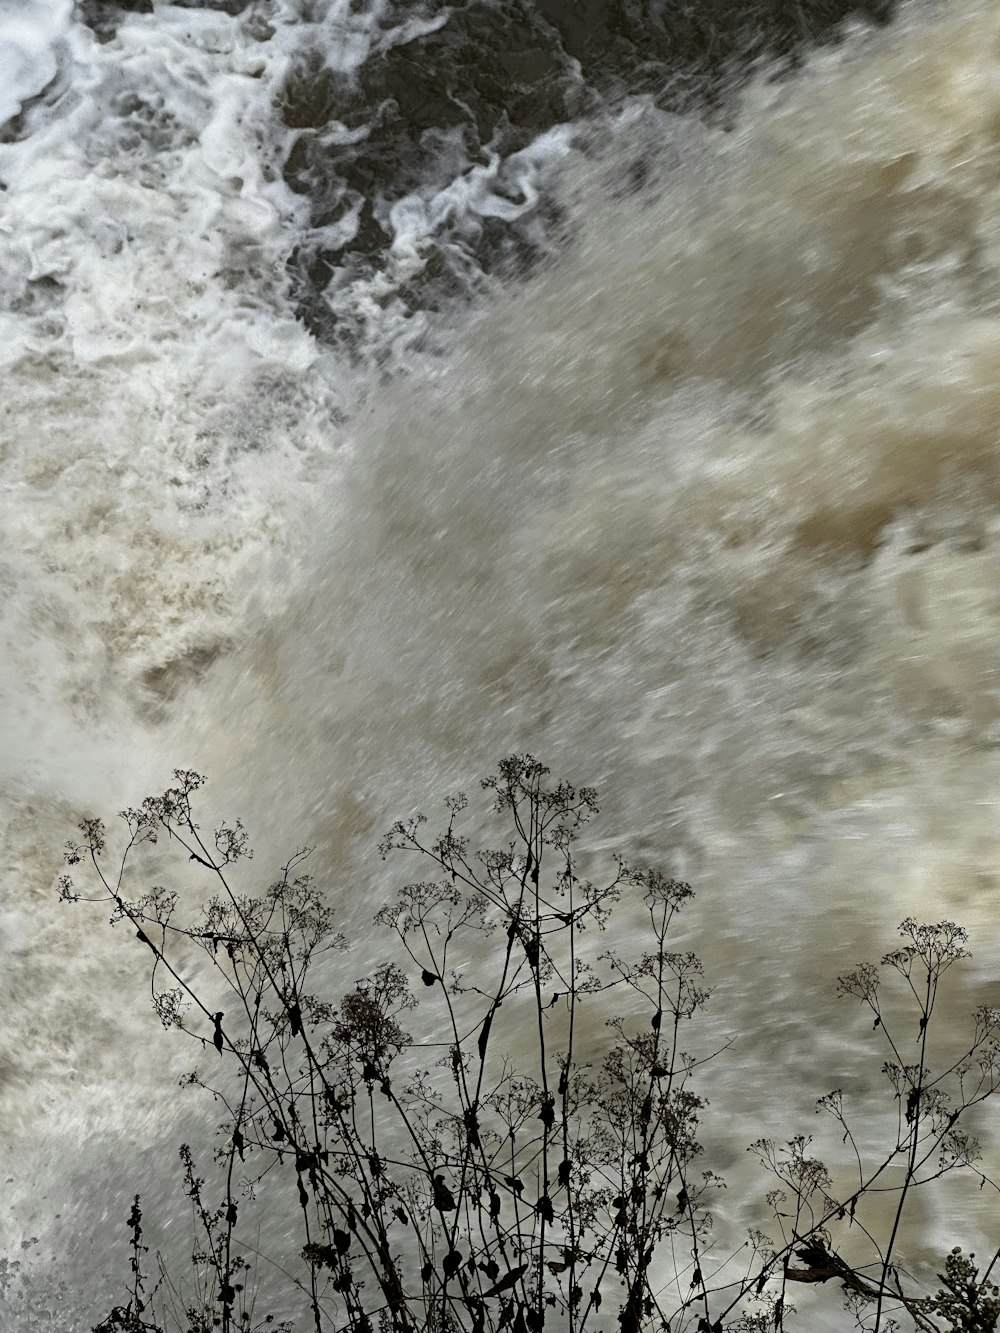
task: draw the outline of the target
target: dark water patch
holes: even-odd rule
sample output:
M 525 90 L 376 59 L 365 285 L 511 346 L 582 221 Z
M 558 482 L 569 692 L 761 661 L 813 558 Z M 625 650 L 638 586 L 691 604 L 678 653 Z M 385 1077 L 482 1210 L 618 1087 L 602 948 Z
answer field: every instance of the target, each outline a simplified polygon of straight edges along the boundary
M 587 82 L 606 89 L 617 81 L 629 92 L 649 92 L 670 110 L 678 110 L 675 91 L 669 84 L 670 75 L 686 67 L 700 72 L 705 84 L 698 92 L 701 100 L 718 94 L 720 79 L 724 85 L 731 78 L 733 61 L 746 62 L 760 56 L 781 57 L 798 56 L 806 46 L 831 37 L 835 28 L 851 15 L 882 24 L 891 20 L 896 0 L 750 0 L 749 4 L 727 0 L 672 0 L 534 0 L 534 7 L 559 33 L 564 51 L 579 62 Z
M 579 124 L 633 95 L 647 96 L 661 110 L 685 115 L 717 112 L 757 60 L 769 58 L 792 68 L 811 44 L 837 39 L 837 28 L 851 15 L 880 24 L 890 21 L 896 0 L 761 0 L 748 4 L 724 0 L 664 3 L 660 0 L 479 0 L 449 9 L 434 2 L 423 14 L 447 16 L 439 28 L 410 40 L 393 43 L 390 29 L 405 11 L 380 19 L 388 37 L 352 75 L 330 69 L 323 52 L 314 50 L 288 75 L 279 110 L 286 126 L 300 132 L 284 165 L 285 180 L 296 193 L 310 198 L 313 233 L 294 253 L 290 264 L 299 315 L 320 340 L 351 346 L 359 337 L 350 302 L 338 299 L 343 290 L 391 267 L 392 205 L 415 193 L 426 199 L 495 154 L 504 162 L 555 124 Z M 404 308 L 432 310 L 484 274 L 521 274 L 537 263 L 562 219 L 554 208 L 541 206 L 514 216 L 481 218 L 453 209 L 426 239 L 423 271 L 395 291 Z M 640 188 L 646 168 L 634 163 L 633 188 Z
M 287 126 L 302 131 L 285 164 L 285 179 L 293 190 L 310 198 L 313 226 L 318 229 L 339 224 L 343 241 L 304 246 L 292 260 L 300 313 L 314 333 L 324 341 L 350 341 L 354 332 L 329 297 L 329 274 L 338 287 L 383 269 L 394 234 L 389 214 L 395 202 L 415 192 L 428 199 L 474 166 L 487 164 L 494 153 L 504 162 L 552 125 L 576 121 L 600 108 L 600 97 L 586 85 L 546 16 L 521 3 L 474 4 L 453 11 L 439 30 L 372 55 L 354 77 L 333 72 L 315 52 L 288 78 L 280 110 Z M 418 282 L 403 283 L 396 294 L 404 306 L 431 310 L 482 272 L 521 271 L 537 250 L 538 217 L 529 225 L 458 209 L 435 229 L 434 245 Z M 329 144 L 320 132 L 333 120 L 358 136 L 355 142 Z M 516 179 L 503 180 L 494 187 L 516 205 L 521 195 Z

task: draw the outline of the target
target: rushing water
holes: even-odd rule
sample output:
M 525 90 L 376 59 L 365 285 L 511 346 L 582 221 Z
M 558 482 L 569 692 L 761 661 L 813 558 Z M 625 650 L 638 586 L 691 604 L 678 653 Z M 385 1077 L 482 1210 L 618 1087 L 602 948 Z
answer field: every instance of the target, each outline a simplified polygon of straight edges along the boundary
M 55 904 L 60 847 L 81 812 L 107 813 L 163 783 L 176 763 L 208 771 L 212 809 L 243 814 L 266 867 L 307 841 L 364 959 L 378 951 L 366 924 L 384 876 L 371 851 L 387 821 L 485 773 L 500 754 L 527 748 L 604 796 L 597 844 L 686 874 L 700 892 L 688 939 L 707 959 L 721 1025 L 743 1034 L 728 1102 L 735 1160 L 766 1108 L 799 1104 L 798 1129 L 817 1095 L 854 1069 L 853 1029 L 831 1005 L 832 980 L 845 963 L 883 951 L 902 915 L 963 920 L 979 953 L 962 1001 L 998 1001 L 991 952 L 997 898 L 1000 671 L 1000 15 L 987 0 L 905 8 L 890 26 L 850 28 L 806 57 L 793 39 L 822 36 L 835 5 L 785 31 L 764 13 L 730 23 L 721 4 L 682 31 L 653 6 L 630 26 L 612 6 L 441 7 L 286 0 L 200 7 L 0 0 L 0 357 L 3 361 L 0 774 L 5 862 L 0 900 L 0 1100 L 8 1239 L 34 1233 L 68 1257 L 70 1275 L 119 1262 L 103 1235 L 136 1188 L 169 1213 L 184 1061 L 144 1008 L 141 963 L 91 914 Z M 723 90 L 753 56 L 762 69 L 738 94 Z

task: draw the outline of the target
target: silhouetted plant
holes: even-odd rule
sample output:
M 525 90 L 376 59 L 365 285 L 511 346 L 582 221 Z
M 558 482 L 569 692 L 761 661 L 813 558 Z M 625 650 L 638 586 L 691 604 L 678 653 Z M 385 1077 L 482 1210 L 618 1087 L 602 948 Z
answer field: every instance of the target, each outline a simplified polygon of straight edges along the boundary
M 375 916 L 387 937 L 386 961 L 336 995 L 322 960 L 347 948 L 299 850 L 261 896 L 246 895 L 231 880 L 234 865 L 252 855 L 239 821 L 203 838 L 193 812 L 200 775 L 178 770 L 175 787 L 122 813 L 129 838 L 114 875 L 106 871 L 105 829 L 88 819 L 67 860 L 95 868 L 113 924 L 128 920 L 150 953 L 153 1003 L 162 1023 L 194 1038 L 219 1068 L 218 1078 L 196 1070 L 184 1082 L 207 1089 L 225 1110 L 215 1153 L 217 1203 L 210 1206 L 190 1148 L 181 1149 L 185 1183 L 204 1241 L 194 1256 L 198 1298 L 175 1323 L 194 1333 L 274 1326 L 254 1315 L 241 1230 L 271 1172 L 287 1181 L 300 1224 L 303 1291 L 312 1328 L 388 1333 L 538 1333 L 546 1325 L 576 1333 L 617 1323 L 623 1333 L 783 1329 L 791 1316 L 789 1285 L 836 1283 L 861 1327 L 880 1333 L 905 1316 L 920 1330 L 995 1329 L 998 1289 L 960 1251 L 952 1252 L 935 1295 L 908 1279 L 897 1255 L 911 1199 L 952 1171 L 974 1168 L 979 1148 L 961 1122 L 996 1090 L 1000 1065 L 1000 1012 L 982 1008 L 961 1055 L 931 1070 L 929 1042 L 943 974 L 966 954 L 964 931 L 953 924 L 902 923 L 902 947 L 840 979 L 840 991 L 867 1006 L 891 1057 L 883 1067 L 895 1108 L 886 1149 L 870 1161 L 854 1134 L 840 1090 L 819 1099 L 855 1158 L 856 1178 L 845 1194 L 803 1136 L 759 1140 L 751 1149 L 778 1183 L 768 1196 L 770 1222 L 734 1253 L 717 1254 L 710 1204 L 723 1181 L 700 1163 L 703 1102 L 693 1077 L 707 1058 L 682 1050 L 683 1031 L 709 998 L 696 955 L 671 948 L 671 931 L 692 892 L 688 884 L 616 860 L 610 877 L 598 885 L 580 875 L 576 838 L 598 808 L 593 790 L 548 781 L 548 771 L 530 756 L 512 756 L 480 785 L 509 829 L 501 847 L 473 850 L 461 829 L 468 802 L 462 794 L 447 799 L 445 828 L 430 836 L 423 815 L 395 824 L 380 844 L 383 858 L 408 854 L 432 868 L 433 878 L 406 884 Z M 133 899 L 123 889 L 138 847 L 164 837 L 214 881 L 214 894 L 188 918 L 177 893 L 158 886 Z M 625 892 L 645 902 L 648 944 L 635 956 L 590 945 Z M 138 1198 L 133 1209 L 132 1289 L 95 1333 L 148 1330 Z M 885 973 L 898 980 L 912 1008 L 912 1034 L 882 994 Z M 877 1235 L 867 1207 L 888 1197 L 894 1201 L 888 1235 Z M 59 888 L 66 901 L 80 896 L 67 876 Z M 190 968 L 194 948 L 210 970 Z
M 162 1333 L 161 1325 L 146 1318 L 149 1307 L 149 1298 L 146 1293 L 147 1281 L 143 1256 L 149 1252 L 142 1242 L 143 1231 L 139 1196 L 135 1195 L 127 1224 L 131 1233 L 130 1252 L 131 1279 L 127 1303 L 114 1307 L 106 1318 L 94 1327 L 93 1333 Z

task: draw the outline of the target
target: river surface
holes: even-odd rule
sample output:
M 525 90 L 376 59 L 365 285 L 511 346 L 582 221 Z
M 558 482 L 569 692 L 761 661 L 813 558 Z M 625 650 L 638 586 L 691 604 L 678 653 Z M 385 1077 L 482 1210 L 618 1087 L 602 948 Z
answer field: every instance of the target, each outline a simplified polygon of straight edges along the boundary
M 810 1128 L 814 1098 L 839 1083 L 867 1087 L 858 1052 L 863 1030 L 833 997 L 837 972 L 891 947 L 902 916 L 965 923 L 974 952 L 954 1011 L 1000 999 L 995 953 L 1000 857 L 1000 11 L 986 0 L 859 10 L 715 5 L 411 4 L 338 0 L 232 0 L 214 5 L 0 0 L 0 840 L 0 1110 L 4 1240 L 33 1265 L 37 1328 L 88 1328 L 57 1278 L 96 1320 L 106 1274 L 123 1270 L 126 1202 L 137 1190 L 170 1229 L 178 1139 L 207 1116 L 176 1084 L 191 1052 L 158 1030 L 137 957 L 97 909 L 56 903 L 61 848 L 81 814 L 106 815 L 165 784 L 178 764 L 209 773 L 205 816 L 242 815 L 263 877 L 304 843 L 356 949 L 343 966 L 361 976 L 380 953 L 370 914 L 390 890 L 374 848 L 389 822 L 475 781 L 506 753 L 524 749 L 603 795 L 590 846 L 682 873 L 698 890 L 683 939 L 706 958 L 716 1025 L 740 1039 L 713 1085 L 720 1164 L 745 1173 L 745 1145 L 762 1130 Z M 981 1225 L 963 1209 L 927 1221 L 934 1240 Z

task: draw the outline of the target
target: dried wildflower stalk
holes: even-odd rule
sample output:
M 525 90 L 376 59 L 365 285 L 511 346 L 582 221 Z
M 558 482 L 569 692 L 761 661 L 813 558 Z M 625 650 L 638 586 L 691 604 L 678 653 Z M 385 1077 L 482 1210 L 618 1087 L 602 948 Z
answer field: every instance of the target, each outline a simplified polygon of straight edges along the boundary
M 386 932 L 386 962 L 331 996 L 329 957 L 346 949 L 325 895 L 305 870 L 308 850 L 297 851 L 263 895 L 240 892 L 234 867 L 252 854 L 239 821 L 204 838 L 193 811 L 202 776 L 181 770 L 169 791 L 123 812 L 128 846 L 110 875 L 102 823 L 86 820 L 67 860 L 93 866 L 114 924 L 128 920 L 151 955 L 151 994 L 159 1018 L 197 1041 L 219 1074 L 192 1073 L 184 1082 L 208 1089 L 224 1108 L 211 1187 L 198 1174 L 190 1147 L 181 1149 L 186 1189 L 202 1239 L 195 1260 L 197 1298 L 158 1316 L 191 1333 L 276 1328 L 273 1315 L 257 1315 L 245 1242 L 258 1193 L 276 1176 L 286 1182 L 301 1234 L 299 1285 L 312 1329 L 391 1333 L 539 1333 L 544 1326 L 579 1333 L 617 1323 L 623 1333 L 779 1329 L 789 1326 L 789 1284 L 834 1284 L 845 1296 L 859 1326 L 879 1333 L 905 1318 L 922 1331 L 996 1328 L 996 1289 L 959 1250 L 950 1256 L 936 1296 L 911 1288 L 896 1255 L 905 1215 L 914 1194 L 957 1169 L 976 1170 L 977 1145 L 961 1124 L 968 1112 L 995 1092 L 1000 1074 L 1000 1013 L 982 1008 L 962 1055 L 931 1072 L 928 1045 L 942 977 L 965 954 L 965 932 L 955 925 L 903 922 L 901 948 L 841 979 L 841 991 L 867 1006 L 892 1058 L 884 1066 L 895 1108 L 895 1133 L 874 1163 L 858 1147 L 839 1090 L 819 1100 L 856 1156 L 857 1182 L 840 1195 L 805 1137 L 757 1141 L 751 1149 L 779 1183 L 769 1195 L 770 1225 L 733 1253 L 719 1254 L 709 1205 L 722 1180 L 699 1165 L 703 1102 L 694 1084 L 701 1058 L 681 1050 L 682 1033 L 709 998 L 697 956 L 671 948 L 671 930 L 692 892 L 688 884 L 618 861 L 599 886 L 580 876 L 574 848 L 582 827 L 598 812 L 594 791 L 549 781 L 548 769 L 525 754 L 508 758 L 481 785 L 508 831 L 500 848 L 473 850 L 461 829 L 468 801 L 449 797 L 444 830 L 430 835 L 423 816 L 395 824 L 380 844 L 382 858 L 412 855 L 432 876 L 405 885 L 375 919 Z M 160 838 L 214 882 L 214 893 L 192 919 L 183 919 L 177 893 L 156 886 L 134 900 L 124 892 L 137 849 Z M 584 948 L 584 932 L 603 929 L 623 892 L 643 898 L 648 919 L 647 947 L 636 957 Z M 132 1289 L 98 1329 L 158 1333 L 145 1292 L 140 1233 L 133 1228 Z M 896 1029 L 881 998 L 887 971 L 902 984 L 915 1013 L 915 1042 Z M 886 1192 L 896 1200 L 889 1235 L 878 1238 L 865 1221 L 865 1203 Z M 611 996 L 621 1002 L 605 1019 L 603 1047 L 580 1038 L 583 1019 L 607 1010 Z M 872 1261 L 841 1258 L 842 1241 L 862 1235 L 870 1241 Z M 59 884 L 64 901 L 81 897 L 68 875 Z M 192 948 L 211 966 L 191 969 Z M 177 1291 L 163 1272 L 156 1291 Z

